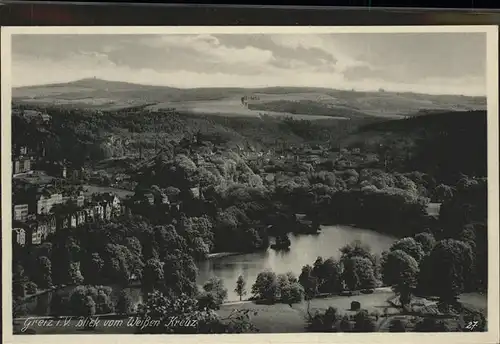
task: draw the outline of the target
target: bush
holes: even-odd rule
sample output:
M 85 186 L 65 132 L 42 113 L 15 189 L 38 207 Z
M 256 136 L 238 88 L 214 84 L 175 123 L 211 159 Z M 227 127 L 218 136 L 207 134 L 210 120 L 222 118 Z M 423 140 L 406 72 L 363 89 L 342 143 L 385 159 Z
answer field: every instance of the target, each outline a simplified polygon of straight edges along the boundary
M 13 310 L 13 318 L 24 316 L 26 316 L 29 312 L 27 305 L 20 300 L 18 301 L 13 300 L 12 304 Z
M 406 332 L 406 323 L 403 321 L 399 319 L 396 319 L 390 322 L 389 331 L 392 332 Z
M 375 332 L 376 326 L 375 321 L 370 317 L 366 311 L 362 310 L 357 313 L 354 318 L 355 318 L 354 331 L 357 332 Z
M 311 332 L 337 332 L 337 328 L 336 326 L 338 319 L 339 315 L 337 309 L 333 307 L 329 307 L 322 315 L 320 312 L 316 312 L 314 316 L 309 319 L 307 329 Z
M 116 305 L 116 312 L 120 314 L 129 314 L 133 312 L 134 310 L 134 306 L 132 298 L 127 290 L 121 290 L 118 296 L 117 302 Z
M 349 317 L 350 316 L 344 315 L 339 324 L 339 331 L 342 332 L 352 332 L 353 328 L 353 325 Z
M 224 286 L 223 282 L 220 278 L 214 277 L 213 277 L 207 281 L 204 285 L 203 288 L 205 293 L 208 294 L 213 294 L 209 298 L 215 302 L 217 306 L 217 307 L 224 302 L 224 301 L 227 297 L 227 290 Z
M 424 318 L 424 319 L 417 323 L 415 327 L 415 332 L 450 332 L 450 328 L 448 324 L 444 321 L 442 320 L 438 320 L 434 318 Z
M 376 311 L 374 311 L 370 313 L 370 316 L 374 318 L 375 318 L 376 321 L 378 321 L 381 315 L 380 312 Z
M 352 301 L 351 304 L 351 308 L 349 308 L 353 311 L 357 311 L 361 309 L 361 306 L 360 302 L 356 301 Z
M 36 283 L 32 282 L 28 282 L 26 285 L 26 290 L 27 294 L 35 294 L 37 291 L 38 287 Z
M 215 294 L 211 292 L 202 292 L 198 297 L 198 303 L 201 309 L 205 308 L 214 310 L 218 310 L 220 307 L 220 305 Z

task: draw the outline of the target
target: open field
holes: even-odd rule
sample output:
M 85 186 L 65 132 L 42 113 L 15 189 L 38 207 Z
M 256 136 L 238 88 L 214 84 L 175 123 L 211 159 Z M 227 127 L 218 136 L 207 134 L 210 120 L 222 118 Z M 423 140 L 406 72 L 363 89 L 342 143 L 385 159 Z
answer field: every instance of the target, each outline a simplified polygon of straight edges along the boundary
M 263 113 L 273 116 L 291 116 L 297 118 L 319 119 L 336 117 L 337 119 L 344 117 L 352 118 L 376 116 L 381 117 L 398 118 L 427 111 L 462 111 L 486 108 L 486 99 L 482 97 L 475 97 L 386 92 L 362 92 L 316 88 L 276 87 L 256 89 L 234 88 L 211 88 L 179 89 L 170 87 L 142 85 L 93 79 L 85 79 L 65 84 L 45 85 L 17 88 L 13 89 L 13 99 L 18 102 L 35 105 L 53 105 L 111 110 L 137 106 L 146 106 L 152 110 L 169 108 L 197 114 L 228 116 L 251 116 L 256 117 Z M 287 108 L 294 107 L 297 102 L 306 102 L 314 105 L 310 111 L 286 111 Z M 240 103 L 243 96 L 256 98 L 249 100 L 250 109 L 246 108 Z
M 219 313 L 221 317 L 227 316 L 234 310 L 239 310 L 248 309 L 257 312 L 257 316 L 252 316 L 252 323 L 263 333 L 295 333 L 304 332 L 305 321 L 307 314 L 307 302 L 304 302 L 290 306 L 286 304 L 265 305 L 252 303 L 232 304 L 222 306 Z M 351 302 L 355 300 L 360 302 L 363 309 L 365 309 L 369 312 L 377 311 L 383 314 L 384 309 L 388 307 L 389 313 L 397 313 L 400 311 L 392 306 L 386 301 L 394 297 L 394 293 L 389 290 L 382 290 L 373 294 L 348 297 L 349 296 L 337 296 L 326 298 L 319 298 L 311 300 L 310 307 L 310 313 L 313 314 L 317 311 L 324 311 L 329 307 L 336 307 L 340 313 L 351 314 L 355 314 L 355 312 L 349 310 Z
M 91 195 L 94 193 L 112 193 L 116 194 L 119 198 L 125 198 L 134 194 L 134 192 L 132 191 L 117 188 L 101 186 L 91 185 L 84 185 L 84 192 L 86 196 Z
M 328 116 L 304 114 L 299 114 L 286 112 L 268 111 L 262 111 L 250 109 L 243 106 L 240 99 L 234 98 L 227 98 L 229 99 L 202 101 L 193 101 L 178 103 L 173 102 L 156 104 L 148 107 L 148 109 L 155 111 L 167 108 L 174 108 L 178 111 L 191 113 L 195 114 L 229 116 L 234 117 L 240 116 L 259 117 L 266 115 L 276 117 L 291 117 L 295 119 L 307 119 L 311 120 L 324 119 L 348 119 L 344 117 Z

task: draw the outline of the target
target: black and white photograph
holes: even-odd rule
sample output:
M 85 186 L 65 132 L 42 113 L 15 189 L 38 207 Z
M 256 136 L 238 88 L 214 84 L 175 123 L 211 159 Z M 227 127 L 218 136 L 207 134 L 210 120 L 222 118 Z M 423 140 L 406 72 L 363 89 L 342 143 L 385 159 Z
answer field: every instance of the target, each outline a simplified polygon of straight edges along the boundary
M 498 36 L 495 27 L 469 27 L 289 28 L 225 27 L 141 29 L 87 28 L 38 28 L 2 30 L 2 182 L 2 195 L 4 267 L 4 307 L 12 307 L 8 320 L 12 335 L 94 335 L 317 334 L 360 333 L 408 333 L 401 341 L 419 333 L 454 333 L 498 334 Z M 473 343 L 474 336 L 453 337 Z

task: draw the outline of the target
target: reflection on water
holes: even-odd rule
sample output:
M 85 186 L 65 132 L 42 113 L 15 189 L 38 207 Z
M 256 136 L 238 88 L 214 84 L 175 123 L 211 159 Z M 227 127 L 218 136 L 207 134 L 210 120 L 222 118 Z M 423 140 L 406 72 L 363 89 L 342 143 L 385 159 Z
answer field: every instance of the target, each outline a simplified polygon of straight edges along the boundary
M 212 276 L 216 276 L 222 279 L 228 291 L 228 301 L 240 300 L 234 291 L 238 276 L 242 274 L 247 282 L 247 291 L 249 292 L 259 273 L 267 269 L 280 273 L 292 272 L 298 276 L 303 266 L 307 264 L 312 264 L 318 256 L 339 258 L 341 247 L 356 240 L 360 241 L 370 246 L 373 253 L 379 253 L 388 249 L 394 240 L 392 237 L 369 230 L 362 229 L 346 226 L 325 226 L 319 235 L 290 235 L 291 245 L 289 251 L 277 251 L 270 249 L 263 252 L 216 258 L 198 264 L 199 269 L 198 282 L 201 285 Z

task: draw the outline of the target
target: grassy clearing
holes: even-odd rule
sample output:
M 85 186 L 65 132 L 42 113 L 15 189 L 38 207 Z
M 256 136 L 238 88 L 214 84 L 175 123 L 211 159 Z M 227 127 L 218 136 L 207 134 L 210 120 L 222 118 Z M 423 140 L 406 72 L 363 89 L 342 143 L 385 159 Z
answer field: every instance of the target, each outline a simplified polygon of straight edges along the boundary
M 263 305 L 252 303 L 248 303 L 223 305 L 218 312 L 221 317 L 228 316 L 234 310 L 244 310 L 248 309 L 252 312 L 257 312 L 257 314 L 252 316 L 252 323 L 258 328 L 260 333 L 299 333 L 305 331 L 307 312 L 307 302 L 304 302 L 290 306 L 285 304 Z M 367 295 L 361 295 L 349 297 L 339 296 L 311 300 L 310 307 L 310 313 L 313 314 L 317 311 L 324 311 L 329 307 L 336 307 L 340 313 L 351 315 L 357 313 L 349 310 L 352 301 L 357 301 L 361 303 L 361 307 L 371 313 L 376 311 L 383 315 L 384 309 L 388 309 L 388 314 L 396 314 L 400 311 L 386 301 L 394 296 L 394 293 L 387 291 L 382 291 Z
M 132 191 L 117 188 L 101 186 L 91 185 L 83 185 L 85 191 L 84 191 L 86 195 L 91 195 L 94 193 L 112 193 L 116 194 L 119 198 L 125 198 L 134 194 L 134 192 Z
M 250 302 L 237 302 L 222 305 L 218 313 L 223 318 L 229 316 L 233 310 L 250 310 L 252 323 L 258 328 L 260 333 L 301 333 L 305 332 L 307 312 L 307 302 L 304 302 L 290 306 L 286 304 L 263 305 Z M 396 296 L 388 289 L 381 289 L 372 294 L 353 296 L 336 296 L 311 300 L 309 313 L 313 314 L 317 311 L 324 311 L 329 307 L 336 307 L 340 314 L 354 315 L 356 312 L 350 310 L 351 301 L 357 301 L 361 303 L 361 307 L 371 313 L 376 312 L 381 315 L 376 325 L 381 332 L 388 332 L 391 321 L 396 318 L 405 320 L 411 328 L 421 317 L 410 315 L 401 315 L 400 310 L 388 302 Z M 135 318 L 119 316 L 113 316 L 100 319 L 96 327 L 91 331 L 85 330 L 81 319 L 75 318 L 68 322 L 64 322 L 65 318 L 55 319 L 50 322 L 46 321 L 37 323 L 27 320 L 14 320 L 14 332 L 19 334 L 24 326 L 28 325 L 29 330 L 21 333 L 28 334 L 134 334 L 136 329 L 132 322 Z M 460 300 L 476 308 L 486 308 L 487 300 L 486 295 L 473 293 L 462 295 Z M 384 314 L 389 315 L 384 318 Z M 451 318 L 451 322 L 456 321 Z

